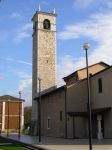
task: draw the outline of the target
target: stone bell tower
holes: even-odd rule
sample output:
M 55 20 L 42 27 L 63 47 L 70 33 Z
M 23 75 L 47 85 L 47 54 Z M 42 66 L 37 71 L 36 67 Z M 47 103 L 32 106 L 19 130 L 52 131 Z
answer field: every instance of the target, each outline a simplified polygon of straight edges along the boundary
M 39 80 L 37 79 L 41 78 L 41 92 L 44 93 L 45 93 L 51 90 L 56 87 L 56 17 L 55 10 L 51 13 L 42 12 L 39 7 L 39 9 L 34 15 L 32 19 L 33 23 L 33 63 L 33 67 L 32 86 L 32 97 L 33 99 L 36 97 L 37 97 L 39 90 Z M 36 120 L 37 118 L 37 102 L 33 101 L 32 105 L 33 113 L 33 120 Z

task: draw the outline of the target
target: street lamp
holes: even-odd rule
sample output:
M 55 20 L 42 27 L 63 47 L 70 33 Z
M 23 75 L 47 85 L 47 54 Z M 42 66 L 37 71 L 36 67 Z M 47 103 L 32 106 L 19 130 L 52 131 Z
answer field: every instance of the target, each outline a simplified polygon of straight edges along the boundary
M 21 97 L 21 91 L 19 91 L 19 123 L 18 136 L 19 140 L 20 138 L 20 134 L 21 130 L 20 132 L 21 128 L 21 107 L 20 103 Z
M 39 138 L 39 142 L 41 142 L 41 78 L 38 77 L 38 79 L 39 85 L 38 83 L 39 87 L 39 95 L 38 108 L 38 128 Z
M 88 103 L 87 108 L 88 106 L 88 124 L 89 138 L 89 149 L 92 150 L 92 128 L 91 115 L 91 106 L 90 93 L 90 83 L 89 78 L 88 65 L 88 53 L 87 52 L 90 46 L 88 43 L 84 43 L 83 48 L 85 50 L 86 54 L 86 64 L 87 78 L 87 89 Z

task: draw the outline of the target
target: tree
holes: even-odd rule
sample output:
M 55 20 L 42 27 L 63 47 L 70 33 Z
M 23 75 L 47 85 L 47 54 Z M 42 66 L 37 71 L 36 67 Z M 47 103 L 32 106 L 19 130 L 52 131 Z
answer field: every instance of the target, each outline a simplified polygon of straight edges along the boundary
M 32 107 L 30 105 L 29 107 L 25 107 L 24 110 L 24 122 L 25 128 L 31 127 L 31 123 L 32 113 Z

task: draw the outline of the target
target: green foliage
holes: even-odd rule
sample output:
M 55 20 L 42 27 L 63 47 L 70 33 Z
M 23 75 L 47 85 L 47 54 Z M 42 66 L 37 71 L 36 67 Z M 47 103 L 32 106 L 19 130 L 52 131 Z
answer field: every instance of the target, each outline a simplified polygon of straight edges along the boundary
M 31 123 L 32 115 L 32 107 L 25 107 L 24 110 L 24 121 L 25 129 L 28 129 L 26 128 L 31 127 Z

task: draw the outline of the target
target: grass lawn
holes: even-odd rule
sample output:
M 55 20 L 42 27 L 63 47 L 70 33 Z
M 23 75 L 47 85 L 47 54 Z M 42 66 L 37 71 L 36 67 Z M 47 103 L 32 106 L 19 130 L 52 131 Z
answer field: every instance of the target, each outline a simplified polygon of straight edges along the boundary
M 0 150 L 27 150 L 29 149 L 19 146 L 14 146 L 16 145 L 12 146 L 14 145 L 10 146 L 0 146 Z
M 9 142 L 8 140 L 4 139 L 1 138 L 0 141 L 1 145 L 0 146 L 0 150 L 28 150 L 28 149 L 23 147 L 19 145 L 15 145 L 15 144 Z M 5 145 L 8 144 L 9 143 L 11 145 Z M 4 145 L 2 145 L 3 143 Z

